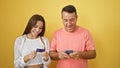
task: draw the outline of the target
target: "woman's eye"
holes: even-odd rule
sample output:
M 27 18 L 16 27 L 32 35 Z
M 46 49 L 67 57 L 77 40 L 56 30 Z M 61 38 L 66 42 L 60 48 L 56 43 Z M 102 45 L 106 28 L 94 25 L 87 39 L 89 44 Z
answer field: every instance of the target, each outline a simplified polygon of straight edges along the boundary
M 33 27 L 36 28 L 43 29 L 43 27 L 39 27 L 36 25 Z
M 39 29 L 43 29 L 41 26 Z
M 37 28 L 39 26 L 34 26 L 34 28 Z

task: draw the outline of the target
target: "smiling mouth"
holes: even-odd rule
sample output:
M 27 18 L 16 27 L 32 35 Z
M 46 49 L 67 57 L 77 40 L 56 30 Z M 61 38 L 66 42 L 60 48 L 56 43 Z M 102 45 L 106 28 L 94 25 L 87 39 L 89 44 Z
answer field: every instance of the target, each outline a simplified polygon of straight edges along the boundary
M 72 27 L 67 27 L 67 29 L 72 29 Z

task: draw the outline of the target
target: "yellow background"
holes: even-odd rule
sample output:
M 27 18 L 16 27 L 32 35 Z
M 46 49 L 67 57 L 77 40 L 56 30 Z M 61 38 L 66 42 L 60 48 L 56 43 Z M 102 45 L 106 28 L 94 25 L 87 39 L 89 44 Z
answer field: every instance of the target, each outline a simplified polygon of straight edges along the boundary
M 53 32 L 59 28 L 63 27 L 63 25 L 61 19 L 61 10 L 65 5 L 72 4 L 77 8 L 78 16 L 78 25 L 80 25 L 83 27 L 87 28 L 91 33 L 93 37 L 95 44 L 96 49 L 97 51 L 97 55 L 96 59 L 90 60 L 89 63 L 89 68 L 120 68 L 120 39 L 120 0 L 0 0 L 0 68 L 13 68 L 13 52 L 15 38 L 23 33 L 25 27 L 30 17 L 34 14 L 39 14 L 43 15 L 46 21 L 46 31 L 45 36 L 47 36 L 50 41 L 53 33 Z M 48 67 L 53 68 L 55 67 L 55 62 L 52 62 L 50 66 Z

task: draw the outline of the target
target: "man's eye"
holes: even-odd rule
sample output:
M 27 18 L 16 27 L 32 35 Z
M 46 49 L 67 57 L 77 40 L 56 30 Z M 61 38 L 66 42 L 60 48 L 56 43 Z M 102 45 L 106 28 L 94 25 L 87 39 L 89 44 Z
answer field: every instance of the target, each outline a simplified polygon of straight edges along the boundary
M 64 22 L 67 22 L 66 18 L 65 20 L 64 18 Z
M 73 19 L 69 20 L 72 22 L 75 20 Z

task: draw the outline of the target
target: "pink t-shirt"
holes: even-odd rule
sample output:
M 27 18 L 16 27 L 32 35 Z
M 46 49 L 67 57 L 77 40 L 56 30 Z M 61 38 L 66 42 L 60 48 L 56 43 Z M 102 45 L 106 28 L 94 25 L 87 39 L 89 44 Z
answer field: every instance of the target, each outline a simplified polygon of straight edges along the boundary
M 54 34 L 51 42 L 51 46 L 50 50 L 52 51 L 52 50 L 60 52 L 58 51 L 72 50 L 81 51 L 94 50 L 95 50 L 94 44 L 91 36 L 88 30 L 87 30 L 83 28 L 79 27 L 76 31 L 71 33 L 69 32 L 65 31 L 65 29 L 63 28 L 55 32 L 55 34 Z M 88 68 L 87 60 L 85 59 L 73 60 L 75 59 L 70 58 L 69 59 L 59 60 L 58 59 L 57 68 Z

